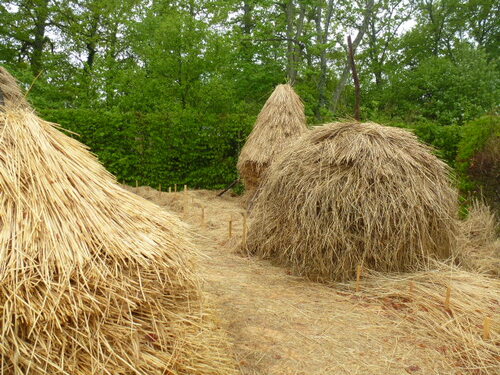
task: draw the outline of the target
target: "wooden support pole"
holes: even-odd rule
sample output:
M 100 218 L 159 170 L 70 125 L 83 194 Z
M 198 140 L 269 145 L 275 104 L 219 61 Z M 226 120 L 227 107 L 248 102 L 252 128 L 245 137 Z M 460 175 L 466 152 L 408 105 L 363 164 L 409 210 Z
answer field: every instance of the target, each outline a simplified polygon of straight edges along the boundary
M 228 237 L 231 238 L 232 236 L 232 217 L 230 217 L 228 224 Z
M 171 193 L 171 186 L 169 186 L 168 192 Z
M 245 211 L 243 214 L 242 212 L 243 220 L 242 239 L 242 245 L 243 249 L 246 249 L 247 245 L 247 235 L 248 231 L 247 226 L 247 214 Z
M 201 211 L 201 225 L 203 229 L 205 226 L 205 206 L 202 206 Z
M 445 308 L 449 309 L 450 307 L 451 288 L 448 284 L 446 291 L 445 304 Z
M 483 324 L 483 339 L 485 340 L 489 340 L 491 337 L 490 330 L 491 332 L 491 320 L 488 316 L 486 317 L 485 318 Z
M 361 264 L 357 266 L 356 279 L 356 292 L 359 292 L 360 288 L 360 282 L 362 271 L 362 266 Z
M 184 213 L 187 213 L 188 209 L 189 201 L 187 186 L 188 185 L 184 185 L 184 189 L 183 193 L 184 197 L 183 196 L 184 204 Z
M 138 180 L 135 180 L 135 186 L 137 189 L 138 185 Z
M 177 184 L 174 184 L 174 192 L 177 192 Z

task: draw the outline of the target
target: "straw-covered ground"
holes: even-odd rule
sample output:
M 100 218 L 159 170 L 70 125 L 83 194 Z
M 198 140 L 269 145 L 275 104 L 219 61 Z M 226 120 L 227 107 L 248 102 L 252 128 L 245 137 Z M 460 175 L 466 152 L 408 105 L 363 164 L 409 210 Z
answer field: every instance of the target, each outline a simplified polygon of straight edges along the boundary
M 205 290 L 218 309 L 233 342 L 241 373 L 245 375 L 352 374 L 495 374 L 500 352 L 499 312 L 500 308 L 498 279 L 443 266 L 436 271 L 408 274 L 404 276 L 362 275 L 358 293 L 355 283 L 324 285 L 290 275 L 286 269 L 272 266 L 269 262 L 237 255 L 234 250 L 241 241 L 244 208 L 240 198 L 226 195 L 218 199 L 212 191 L 193 191 L 173 193 L 160 193 L 148 187 L 128 188 L 177 214 L 193 227 L 202 250 L 200 265 Z M 232 217 L 232 239 L 228 241 L 229 221 Z

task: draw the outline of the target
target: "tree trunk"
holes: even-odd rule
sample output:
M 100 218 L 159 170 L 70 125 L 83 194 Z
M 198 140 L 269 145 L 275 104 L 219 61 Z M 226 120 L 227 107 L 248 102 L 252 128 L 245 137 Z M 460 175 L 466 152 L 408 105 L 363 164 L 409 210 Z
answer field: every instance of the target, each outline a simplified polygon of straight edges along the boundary
M 96 41 L 99 23 L 100 19 L 100 15 L 95 12 L 92 18 L 91 28 L 89 34 L 89 38 L 86 44 L 87 52 L 87 59 L 85 68 L 84 68 L 87 73 L 91 72 L 94 64 L 95 58 L 97 51 L 97 43 Z
M 354 84 L 355 86 L 355 106 L 354 117 L 358 122 L 361 121 L 361 115 L 360 110 L 361 98 L 360 85 L 358 76 L 355 63 L 353 46 L 352 44 L 351 37 L 349 34 L 348 38 L 349 58 Z
M 293 0 L 287 0 L 285 7 L 285 11 L 287 23 L 286 31 L 287 39 L 287 72 L 288 80 L 292 86 L 295 82 L 297 73 L 294 56 L 295 52 L 293 37 L 293 30 L 294 10 L 294 5 Z
M 35 24 L 33 32 L 34 33 L 33 48 L 30 60 L 32 73 L 36 76 L 42 71 L 43 67 L 43 49 L 46 42 L 46 38 L 45 34 L 47 23 L 48 16 L 49 12 L 48 7 L 48 0 L 42 0 L 39 4 L 35 11 Z
M 326 95 L 327 68 L 326 49 L 326 45 L 328 41 L 329 28 L 333 12 L 333 0 L 328 0 L 328 6 L 324 22 L 324 28 L 322 31 L 322 9 L 319 5 L 316 10 L 316 16 L 315 20 L 316 24 L 317 39 L 317 43 L 321 45 L 322 47 L 320 55 L 320 74 L 317 87 L 318 91 L 318 105 L 315 111 L 315 117 L 318 122 L 322 122 L 322 109 L 326 107 L 328 102 Z
M 348 79 L 349 75 L 349 59 L 346 59 L 346 62 L 338 84 L 334 93 L 332 102 L 331 107 L 331 112 L 336 112 L 341 95 L 344 89 Z M 365 33 L 368 27 L 374 4 L 374 0 L 368 0 L 365 11 L 364 16 L 363 22 L 358 32 L 356 37 L 352 44 L 353 46 L 353 51 L 355 52 Z
M 251 37 L 253 26 L 253 21 L 252 14 L 253 10 L 253 6 L 248 0 L 243 2 L 242 32 L 244 36 L 242 42 L 242 53 L 244 60 L 248 62 L 252 61 L 253 56 L 252 47 Z

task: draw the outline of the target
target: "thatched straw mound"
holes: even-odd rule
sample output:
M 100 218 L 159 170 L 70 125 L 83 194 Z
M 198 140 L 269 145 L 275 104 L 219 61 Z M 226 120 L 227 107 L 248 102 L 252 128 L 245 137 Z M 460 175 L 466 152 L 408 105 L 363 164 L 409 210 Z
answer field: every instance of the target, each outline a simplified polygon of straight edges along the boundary
M 441 352 L 444 360 L 452 360 L 451 366 L 455 368 L 457 374 L 468 374 L 489 375 L 498 374 L 498 361 L 500 354 L 500 281 L 480 274 L 468 272 L 442 263 L 432 264 L 432 269 L 403 275 L 380 274 L 374 273 L 362 277 L 358 297 L 363 304 L 374 303 L 381 305 L 383 313 L 401 319 L 396 324 L 402 329 L 408 329 L 417 346 L 430 347 Z
M 307 131 L 306 121 L 303 104 L 300 98 L 295 92 L 291 86 L 287 84 L 282 84 L 277 86 L 273 93 L 266 102 L 257 119 L 253 129 L 240 153 L 237 166 L 244 183 L 246 190 L 249 195 L 253 195 L 259 184 L 265 171 L 269 165 L 289 144 Z
M 460 222 L 460 238 L 457 257 L 462 266 L 470 270 L 488 274 L 493 276 L 500 277 L 500 239 L 498 236 L 499 228 L 497 220 L 490 207 L 480 200 L 474 200 L 469 210 L 467 218 Z
M 24 96 L 22 92 L 18 86 L 13 76 L 8 73 L 6 69 L 0 67 L 0 106 L 9 106 L 10 108 L 25 109 L 29 109 L 30 107 Z
M 429 148 L 419 143 L 413 133 L 397 128 L 386 127 L 372 123 L 334 123 L 315 128 L 282 154 L 270 167 L 255 203 L 249 230 L 247 251 L 290 267 L 297 273 L 318 280 L 344 280 L 354 277 L 358 265 L 380 271 L 409 271 L 427 261 L 428 257 L 447 258 L 455 244 L 457 201 L 455 192 L 450 186 L 448 167 L 430 152 Z
M 213 322 L 205 315 L 197 279 L 193 276 L 190 258 L 193 251 L 182 222 L 145 200 L 123 190 L 82 144 L 60 132 L 55 126 L 38 118 L 32 111 L 11 107 L 7 104 L 0 112 L 0 374 L 52 374 L 233 374 L 233 368 L 220 335 L 212 329 Z M 9 85 L 9 81 L 1 81 L 0 88 Z

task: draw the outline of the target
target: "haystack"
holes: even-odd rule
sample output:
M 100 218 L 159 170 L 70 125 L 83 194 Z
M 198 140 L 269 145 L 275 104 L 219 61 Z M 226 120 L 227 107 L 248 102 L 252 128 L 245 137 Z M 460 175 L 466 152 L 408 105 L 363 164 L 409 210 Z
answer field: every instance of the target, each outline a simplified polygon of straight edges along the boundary
M 240 175 L 243 180 L 249 199 L 258 187 L 264 173 L 269 165 L 289 144 L 307 131 L 306 120 L 302 101 L 289 84 L 282 84 L 277 86 L 266 102 L 257 119 L 253 129 L 240 153 L 237 165 Z
M 499 227 L 497 219 L 494 213 L 488 205 L 482 200 L 474 200 L 469 210 L 467 218 L 460 222 L 460 235 L 456 257 L 461 266 L 471 271 L 483 273 L 493 276 L 500 277 L 500 238 L 498 237 Z
M 429 258 L 448 258 L 454 246 L 457 227 L 455 216 L 457 209 L 457 194 L 450 184 L 449 168 L 430 152 L 429 147 L 421 144 L 412 133 L 402 129 L 387 127 L 372 123 L 334 123 L 315 128 L 278 157 L 271 165 L 254 204 L 248 237 L 248 252 L 290 267 L 297 273 L 318 280 L 346 280 L 354 277 L 358 266 L 381 271 L 407 271 L 417 268 Z
M 112 177 L 83 145 L 60 132 L 55 125 L 41 120 L 30 109 L 11 76 L 0 67 L 0 85 L 5 103 L 0 109 L 0 374 L 70 374 L 75 375 L 98 374 L 233 374 L 234 369 L 222 336 L 211 318 L 206 314 L 197 279 L 192 271 L 191 257 L 194 253 L 183 224 L 175 217 L 158 209 L 155 205 L 120 188 Z

